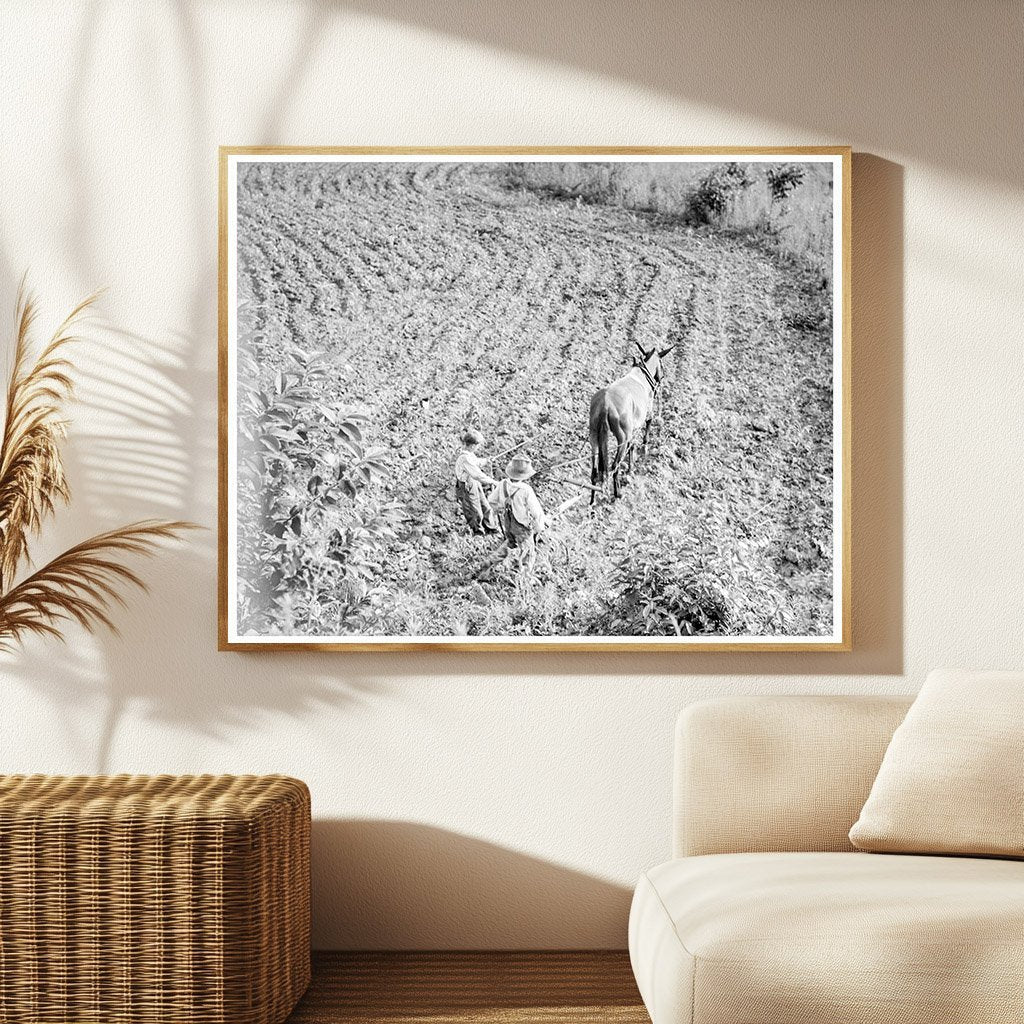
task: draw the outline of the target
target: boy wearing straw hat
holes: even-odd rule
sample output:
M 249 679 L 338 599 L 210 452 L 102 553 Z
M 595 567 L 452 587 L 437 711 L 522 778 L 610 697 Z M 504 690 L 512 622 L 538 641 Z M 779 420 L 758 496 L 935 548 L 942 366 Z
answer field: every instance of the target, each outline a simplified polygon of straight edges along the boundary
M 473 534 L 494 533 L 498 530 L 494 512 L 488 502 L 483 485 L 493 485 L 498 482 L 485 471 L 486 462 L 477 453 L 477 449 L 483 441 L 483 434 L 472 428 L 468 428 L 461 437 L 463 448 L 456 460 L 454 469 L 456 498 Z
M 490 503 L 497 509 L 502 532 L 510 548 L 527 548 L 532 557 L 537 538 L 547 526 L 548 522 L 542 506 L 534 490 L 528 482 L 536 472 L 529 456 L 516 455 L 508 463 L 505 470 L 506 478 L 500 481 L 491 495 Z

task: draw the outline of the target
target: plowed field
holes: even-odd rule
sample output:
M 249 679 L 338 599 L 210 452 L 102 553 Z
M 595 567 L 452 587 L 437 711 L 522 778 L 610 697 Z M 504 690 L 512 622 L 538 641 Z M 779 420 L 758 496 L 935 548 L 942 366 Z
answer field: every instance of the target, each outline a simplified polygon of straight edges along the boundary
M 267 326 L 330 358 L 338 397 L 368 414 L 368 438 L 389 454 L 380 499 L 402 502 L 407 515 L 375 586 L 372 633 L 405 635 L 580 635 L 614 633 L 824 634 L 832 630 L 832 349 L 828 303 L 820 273 L 747 237 L 684 224 L 683 219 L 564 198 L 516 186 L 498 164 L 250 164 L 239 192 L 239 294 L 261 310 Z M 535 573 L 523 575 L 504 565 L 484 569 L 496 545 L 491 538 L 470 536 L 450 493 L 460 430 L 469 423 L 484 431 L 486 457 L 521 443 L 542 470 L 535 487 L 549 513 L 585 491 L 552 476 L 589 480 L 587 413 L 591 393 L 627 371 L 636 341 L 649 346 L 673 342 L 650 448 L 618 503 L 605 498 L 591 515 L 585 497 L 559 513 Z

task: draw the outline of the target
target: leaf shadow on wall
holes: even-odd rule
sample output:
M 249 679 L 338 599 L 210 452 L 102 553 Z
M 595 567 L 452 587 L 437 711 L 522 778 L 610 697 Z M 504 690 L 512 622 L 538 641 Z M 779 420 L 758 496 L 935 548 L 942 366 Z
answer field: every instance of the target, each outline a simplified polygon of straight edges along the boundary
M 1023 183 L 1017 133 L 999 127 L 1019 124 L 1022 79 L 1016 74 L 1024 22 L 1018 5 L 1001 3 L 879 5 L 860 1 L 840 4 L 716 4 L 690 0 L 636 0 L 628 5 L 588 0 L 524 0 L 513 7 L 465 0 L 332 0 L 328 5 L 338 14 L 357 14 L 561 66 L 571 66 L 605 79 L 634 84 L 659 95 L 764 122 L 771 134 L 756 141 L 786 145 L 785 130 L 800 132 L 811 141 L 856 139 L 863 148 L 894 152 L 983 180 Z M 647 126 L 639 122 L 630 138 L 598 138 L 594 143 L 699 145 L 750 140 L 750 135 L 729 139 L 651 137 Z M 425 96 L 438 86 L 430 78 L 422 83 Z M 522 139 L 476 139 L 471 142 L 518 142 Z
M 587 917 L 589 934 L 603 936 L 606 948 L 624 948 L 631 889 L 484 841 L 423 824 L 404 821 L 354 820 L 315 820 L 312 838 L 313 884 L 317 897 L 314 909 L 313 943 L 315 948 L 427 949 L 476 948 L 573 948 L 578 942 L 580 916 Z

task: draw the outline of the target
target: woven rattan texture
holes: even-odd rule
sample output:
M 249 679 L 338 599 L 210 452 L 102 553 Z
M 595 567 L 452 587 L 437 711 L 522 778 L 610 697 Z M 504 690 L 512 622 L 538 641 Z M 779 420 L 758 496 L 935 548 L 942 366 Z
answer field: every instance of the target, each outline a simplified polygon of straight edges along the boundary
M 275 1024 L 284 1020 L 309 983 L 310 970 L 309 792 L 302 782 L 281 776 L 151 776 L 72 777 L 0 776 L 0 1023 L 7 1024 Z

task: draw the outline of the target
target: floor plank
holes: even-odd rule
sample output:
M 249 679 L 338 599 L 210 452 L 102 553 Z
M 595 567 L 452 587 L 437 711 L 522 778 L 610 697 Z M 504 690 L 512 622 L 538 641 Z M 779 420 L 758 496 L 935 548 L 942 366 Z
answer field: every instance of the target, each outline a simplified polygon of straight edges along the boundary
M 427 952 L 315 953 L 312 985 L 287 1024 L 483 1024 L 649 1024 L 633 979 L 625 951 L 560 952 Z

